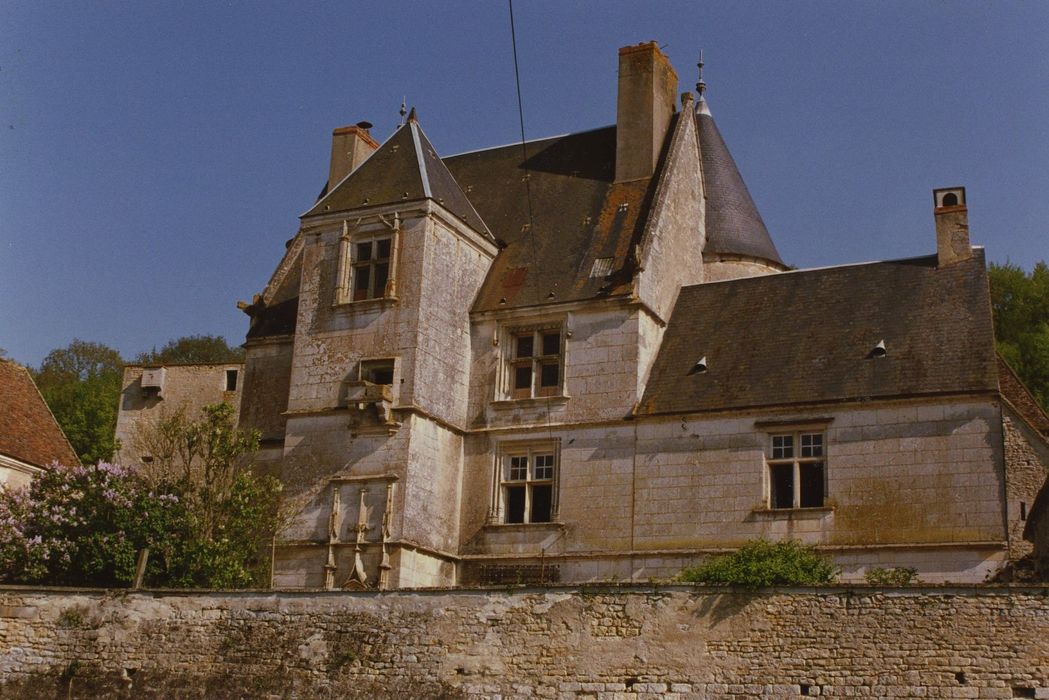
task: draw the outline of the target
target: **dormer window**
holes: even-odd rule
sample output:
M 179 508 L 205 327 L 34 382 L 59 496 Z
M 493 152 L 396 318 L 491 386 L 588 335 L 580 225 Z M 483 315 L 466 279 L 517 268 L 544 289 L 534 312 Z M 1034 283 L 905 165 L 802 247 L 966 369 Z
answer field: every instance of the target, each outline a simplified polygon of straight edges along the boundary
M 353 243 L 352 281 L 353 297 L 354 301 L 386 297 L 386 288 L 390 275 L 390 262 L 392 242 L 391 237 L 386 237 Z
M 553 327 L 511 330 L 509 393 L 511 399 L 520 399 L 538 397 L 558 396 L 562 394 L 563 353 L 562 338 L 562 329 L 560 325 Z
M 339 239 L 337 280 L 334 298 L 334 305 L 395 297 L 396 241 L 397 231 L 379 230 L 368 233 L 350 233 L 348 225 Z

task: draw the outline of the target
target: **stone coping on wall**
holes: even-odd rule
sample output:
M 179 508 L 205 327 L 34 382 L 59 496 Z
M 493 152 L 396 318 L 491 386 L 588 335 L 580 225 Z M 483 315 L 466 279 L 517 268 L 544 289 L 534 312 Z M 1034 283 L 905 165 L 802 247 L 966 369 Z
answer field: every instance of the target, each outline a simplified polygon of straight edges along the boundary
M 403 588 L 386 590 L 332 590 L 320 588 L 272 589 L 265 588 L 247 589 L 109 588 L 0 584 L 0 593 L 40 594 L 177 596 L 266 597 L 291 597 L 344 596 L 357 597 L 423 595 L 458 595 L 502 593 L 528 595 L 547 592 L 620 593 L 686 592 L 716 594 L 795 594 L 836 596 L 855 594 L 974 596 L 987 595 L 1024 594 L 1049 596 L 1049 581 L 1042 583 L 981 583 L 977 584 L 921 583 L 903 586 L 857 583 L 810 586 L 780 586 L 754 587 L 675 583 L 611 582 L 549 584 L 541 586 L 522 584 Z

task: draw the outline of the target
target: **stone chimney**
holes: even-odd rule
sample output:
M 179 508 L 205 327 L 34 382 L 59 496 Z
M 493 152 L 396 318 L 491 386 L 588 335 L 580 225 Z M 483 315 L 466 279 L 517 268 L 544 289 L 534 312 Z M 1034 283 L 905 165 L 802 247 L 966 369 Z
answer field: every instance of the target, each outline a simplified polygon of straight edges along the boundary
M 331 157 L 328 184 L 329 192 L 344 178 L 361 164 L 380 146 L 370 135 L 369 130 L 372 126 L 369 122 L 363 121 L 351 126 L 345 126 L 333 130 Z
M 938 264 L 940 267 L 963 261 L 972 257 L 965 192 L 964 187 L 934 189 L 934 215 L 936 232 Z
M 615 182 L 621 182 L 650 177 L 654 172 L 673 115 L 677 89 L 677 76 L 667 58 L 653 41 L 619 49 L 619 61 Z

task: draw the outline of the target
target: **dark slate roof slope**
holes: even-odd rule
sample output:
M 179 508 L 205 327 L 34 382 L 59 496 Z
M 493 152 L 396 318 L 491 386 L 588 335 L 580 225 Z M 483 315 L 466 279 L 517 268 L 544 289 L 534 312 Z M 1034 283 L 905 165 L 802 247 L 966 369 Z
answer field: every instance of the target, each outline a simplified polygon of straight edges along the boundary
M 416 120 L 412 118 L 363 163 L 343 180 L 328 194 L 315 204 L 305 217 L 388 204 L 426 199 L 437 201 L 479 233 L 490 235 L 487 227 L 467 197 L 434 149 Z
M 0 360 L 0 454 L 40 467 L 48 467 L 54 460 L 68 466 L 80 464 L 77 456 L 38 390 L 27 369 L 11 361 Z
M 701 101 L 696 111 L 706 202 L 705 224 L 707 237 L 704 252 L 725 255 L 738 255 L 763 259 L 782 265 L 782 261 L 736 165 L 705 102 Z
M 493 264 L 475 304 L 474 311 L 512 308 L 629 293 L 631 276 L 623 273 L 632 241 L 647 218 L 653 179 L 614 184 L 616 131 L 614 126 L 526 143 L 524 153 L 520 143 L 448 157 L 443 161 L 504 247 Z M 603 258 L 614 274 L 592 276 L 595 259 Z M 533 226 L 529 226 L 529 200 Z
M 935 256 L 776 274 L 687 287 L 679 295 L 639 411 L 647 414 L 702 411 L 944 393 L 998 391 L 989 294 L 982 249 L 971 260 L 938 269 Z M 883 339 L 888 353 L 883 357 L 870 357 L 870 351 Z M 696 362 L 705 355 L 709 369 L 702 373 L 693 371 Z

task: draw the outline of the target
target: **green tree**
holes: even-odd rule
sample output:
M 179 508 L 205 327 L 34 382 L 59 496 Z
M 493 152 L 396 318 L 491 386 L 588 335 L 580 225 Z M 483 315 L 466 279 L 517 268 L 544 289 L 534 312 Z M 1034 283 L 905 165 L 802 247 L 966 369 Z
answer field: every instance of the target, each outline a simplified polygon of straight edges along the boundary
M 260 433 L 236 428 L 234 409 L 227 403 L 204 406 L 198 418 L 193 419 L 180 410 L 151 426 L 144 426 L 133 439 L 142 452 L 154 455 L 147 471 L 151 480 L 160 485 L 173 478 L 179 484 L 179 492 L 191 517 L 192 536 L 187 538 L 180 555 L 181 567 L 171 583 L 176 586 L 231 588 L 266 584 L 269 564 L 267 545 L 279 526 L 281 484 L 277 479 L 253 472 L 251 459 L 258 449 Z
M 151 351 L 142 353 L 136 359 L 137 364 L 202 364 L 241 361 L 244 354 L 242 348 L 230 347 L 223 336 L 199 335 L 191 335 L 172 340 L 167 343 L 158 350 L 154 347 Z
M 1044 408 L 1049 410 L 1049 266 L 1039 261 L 1028 275 L 1021 267 L 1007 263 L 1002 265 L 990 264 L 989 275 L 997 349 Z
M 794 541 L 769 542 L 764 540 L 752 540 L 733 553 L 714 557 L 695 567 L 687 568 L 680 573 L 678 578 L 684 581 L 723 585 L 738 585 L 752 587 L 779 585 L 811 585 L 832 583 L 838 575 L 838 569 L 811 546 Z
M 103 344 L 74 339 L 67 347 L 53 350 L 44 358 L 39 369 L 34 372 L 34 379 L 49 407 L 68 438 L 82 462 L 91 463 L 110 459 L 117 448 L 115 430 L 122 376 L 122 359 L 117 351 Z

